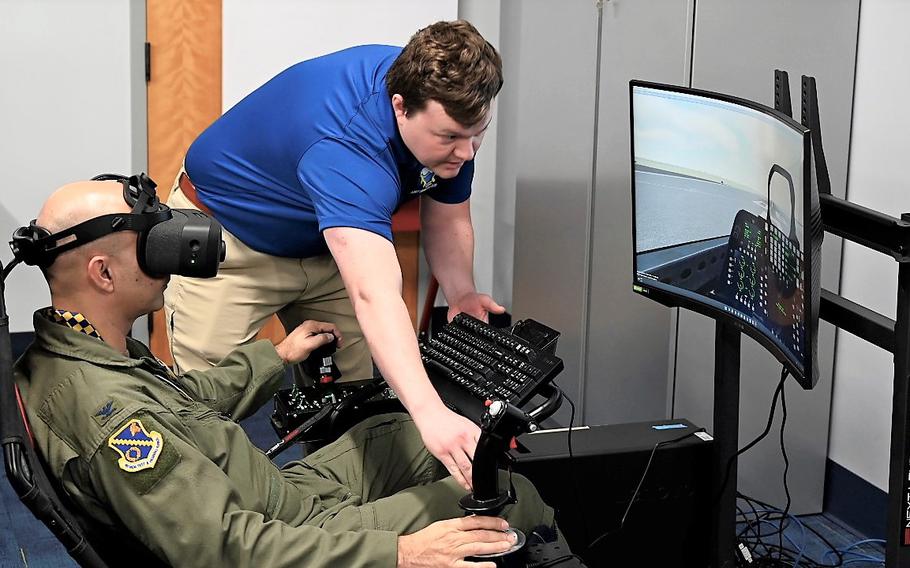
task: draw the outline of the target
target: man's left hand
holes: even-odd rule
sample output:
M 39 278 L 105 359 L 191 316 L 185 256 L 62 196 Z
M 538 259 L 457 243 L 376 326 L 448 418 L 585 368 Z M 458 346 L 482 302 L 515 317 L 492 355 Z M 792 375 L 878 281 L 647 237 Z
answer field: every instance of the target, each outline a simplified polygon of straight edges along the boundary
M 280 358 L 287 364 L 299 363 L 308 357 L 316 348 L 329 343 L 337 338 L 339 347 L 344 343 L 341 333 L 334 324 L 330 323 L 311 320 L 307 320 L 290 332 L 275 348 Z
M 500 314 L 505 312 L 505 308 L 497 303 L 488 295 L 475 292 L 471 292 L 462 296 L 450 305 L 447 315 L 449 322 L 459 313 L 463 312 L 476 318 L 487 323 L 489 313 Z

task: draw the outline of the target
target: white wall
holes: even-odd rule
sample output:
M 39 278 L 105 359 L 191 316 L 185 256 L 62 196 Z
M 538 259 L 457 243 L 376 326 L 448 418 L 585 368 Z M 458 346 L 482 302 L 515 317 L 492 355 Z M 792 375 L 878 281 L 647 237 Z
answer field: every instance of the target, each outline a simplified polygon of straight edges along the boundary
M 356 45 L 372 43 L 402 45 L 419 29 L 438 20 L 451 20 L 457 17 L 457 0 L 389 0 L 382 2 L 365 2 L 361 0 L 276 0 L 265 2 L 250 0 L 223 0 L 223 109 L 227 110 L 244 96 L 284 69 L 300 61 Z
M 44 200 L 57 186 L 105 172 L 128 173 L 146 168 L 145 94 L 144 72 L 137 59 L 145 40 L 145 1 L 88 0 L 77 3 L 51 0 L 0 0 L 0 167 L 0 256 L 5 262 L 12 257 L 5 245 L 14 229 L 35 218 Z M 31 331 L 31 312 L 50 303 L 46 286 L 38 269 L 22 266 L 11 274 L 6 293 L 12 332 Z
M 910 109 L 907 103 L 910 81 L 906 59 L 910 51 L 910 37 L 906 32 L 906 22 L 910 21 L 910 3 L 905 0 L 863 0 L 861 5 L 853 121 L 847 195 L 849 201 L 898 217 L 903 212 L 910 212 L 910 182 L 905 169 L 910 151 Z M 882 489 L 887 491 L 888 477 L 893 361 L 892 355 L 845 332 L 838 331 L 829 455 L 832 460 Z M 895 260 L 847 242 L 843 255 L 841 294 L 891 318 L 895 318 L 897 265 Z

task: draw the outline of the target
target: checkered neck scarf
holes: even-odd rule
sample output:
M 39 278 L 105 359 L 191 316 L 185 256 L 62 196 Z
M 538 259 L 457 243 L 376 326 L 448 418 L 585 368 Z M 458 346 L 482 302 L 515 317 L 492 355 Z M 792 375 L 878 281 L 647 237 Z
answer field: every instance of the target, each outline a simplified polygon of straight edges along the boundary
M 91 323 L 80 313 L 48 307 L 43 314 L 47 319 L 66 326 L 72 329 L 103 341 L 103 339 Z

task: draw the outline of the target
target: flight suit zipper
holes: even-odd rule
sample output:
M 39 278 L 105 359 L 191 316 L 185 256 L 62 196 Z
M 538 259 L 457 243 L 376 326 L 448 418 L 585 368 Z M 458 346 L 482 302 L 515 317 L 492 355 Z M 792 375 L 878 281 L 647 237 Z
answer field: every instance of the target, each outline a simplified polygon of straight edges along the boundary
M 170 378 L 170 372 L 160 361 L 155 358 L 144 356 L 139 359 L 143 362 L 143 366 L 152 373 L 152 375 L 159 379 L 173 388 L 185 398 L 190 401 L 196 401 L 186 391 Z

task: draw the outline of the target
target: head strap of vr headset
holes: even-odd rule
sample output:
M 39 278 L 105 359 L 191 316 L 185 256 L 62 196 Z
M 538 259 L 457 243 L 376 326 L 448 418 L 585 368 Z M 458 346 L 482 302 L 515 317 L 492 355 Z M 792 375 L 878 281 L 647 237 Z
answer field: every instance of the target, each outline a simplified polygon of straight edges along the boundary
M 92 181 L 119 181 L 123 186 L 123 195 L 125 202 L 133 208 L 129 214 L 119 213 L 109 214 L 96 217 L 59 232 L 52 234 L 32 220 L 29 226 L 16 229 L 10 244 L 15 259 L 29 265 L 35 265 L 45 268 L 51 265 L 59 255 L 63 253 L 115 232 L 127 230 L 142 233 L 155 225 L 172 217 L 170 209 L 160 202 L 155 191 L 156 184 L 143 173 L 129 177 L 113 174 L 102 174 L 93 178 Z

